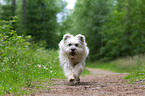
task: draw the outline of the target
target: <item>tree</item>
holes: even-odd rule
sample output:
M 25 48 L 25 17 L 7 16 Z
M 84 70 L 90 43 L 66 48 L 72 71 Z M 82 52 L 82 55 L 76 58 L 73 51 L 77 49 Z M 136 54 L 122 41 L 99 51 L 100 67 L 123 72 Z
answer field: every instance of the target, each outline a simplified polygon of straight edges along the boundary
M 85 35 L 87 38 L 87 42 L 90 49 L 90 56 L 89 56 L 91 60 L 101 59 L 104 60 L 111 60 L 120 57 L 127 56 L 131 56 L 137 54 L 141 54 L 145 52 L 145 44 L 144 46 L 145 41 L 144 36 L 145 38 L 145 31 L 144 33 L 145 27 L 144 28 L 145 24 L 144 16 L 145 6 L 144 8 L 145 1 L 143 0 L 106 0 L 108 1 L 100 0 L 78 0 L 75 6 L 75 8 L 71 15 L 69 15 L 67 19 L 62 23 L 64 24 L 63 28 L 65 32 L 70 32 L 68 33 L 76 34 L 80 33 Z
M 37 42 L 42 41 L 46 41 L 47 45 L 47 48 L 52 48 L 57 47 L 57 33 L 59 24 L 58 24 L 56 15 L 60 12 L 61 12 L 64 7 L 63 5 L 63 1 L 59 0 L 37 0 L 31 1 L 33 0 L 28 0 L 27 3 L 26 21 L 25 27 L 27 36 L 28 35 L 32 35 L 33 36 L 35 41 Z M 57 5 L 58 4 L 60 5 Z
M 101 49 L 104 57 L 109 57 L 110 59 L 114 59 L 118 57 L 126 56 L 130 56 L 138 54 L 144 53 L 145 49 L 145 47 L 143 44 L 145 41 L 144 37 L 145 35 L 144 31 L 143 33 L 144 27 L 142 26 L 141 28 L 141 25 L 144 25 L 145 23 L 142 22 L 144 22 L 144 18 L 141 18 L 145 15 L 141 13 L 143 13 L 144 7 L 145 2 L 142 0 L 127 0 L 123 1 L 117 0 L 114 11 L 109 15 L 110 20 L 107 20 L 109 21 L 105 23 L 102 34 L 104 39 L 103 38 L 104 45 Z
M 27 23 L 26 22 L 26 14 L 27 4 L 27 0 L 23 0 L 23 24 Z
M 12 16 L 15 16 L 16 14 L 16 0 L 12 0 Z
M 4 5 L 3 3 L 1 6 L 1 15 L 0 13 L 1 17 L 0 19 L 4 20 L 8 20 L 12 18 L 13 14 L 12 16 L 12 10 L 9 9 L 12 9 L 12 4 L 10 0 L 6 0 L 3 2 L 7 3 Z
M 110 9 L 111 1 L 97 0 L 78 0 L 76 3 L 75 8 L 73 12 L 68 18 L 66 21 L 68 23 L 65 23 L 68 30 L 65 31 L 74 34 L 78 34 L 80 33 L 85 35 L 87 39 L 88 40 L 86 40 L 90 50 L 90 58 L 91 60 L 95 60 L 101 58 L 101 54 L 100 49 L 102 45 L 102 37 L 100 31 L 101 33 L 101 28 L 105 22 L 106 17 L 110 11 Z

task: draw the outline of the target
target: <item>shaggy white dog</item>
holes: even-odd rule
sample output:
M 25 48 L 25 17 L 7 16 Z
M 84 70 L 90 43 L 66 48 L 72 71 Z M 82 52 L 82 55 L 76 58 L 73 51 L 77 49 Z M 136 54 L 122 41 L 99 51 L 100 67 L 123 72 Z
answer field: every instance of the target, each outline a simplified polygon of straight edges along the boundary
M 74 36 L 69 34 L 65 34 L 59 44 L 60 51 L 59 52 L 60 65 L 62 66 L 66 77 L 67 77 L 69 82 L 79 82 L 80 80 L 79 76 L 81 76 L 79 75 L 83 72 L 85 65 L 85 60 L 89 53 L 89 50 L 85 41 L 85 37 L 83 35 L 79 34 L 74 37 Z

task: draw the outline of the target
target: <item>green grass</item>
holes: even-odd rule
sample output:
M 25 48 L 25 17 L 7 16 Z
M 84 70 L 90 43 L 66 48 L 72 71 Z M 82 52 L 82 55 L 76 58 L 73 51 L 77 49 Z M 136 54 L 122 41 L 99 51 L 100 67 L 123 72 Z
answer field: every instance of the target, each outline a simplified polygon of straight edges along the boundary
M 44 48 L 40 48 L 40 47 L 34 44 L 32 44 L 27 40 L 31 39 L 31 36 L 24 37 L 22 36 L 18 36 L 14 30 L 11 30 L 11 26 L 8 24 L 12 23 L 12 21 L 8 22 L 9 21 L 1 21 L 0 19 L 0 95 L 3 94 L 14 94 L 29 93 L 28 90 L 24 90 L 26 89 L 35 86 L 35 82 L 49 82 L 49 79 L 54 78 L 64 78 L 63 72 L 59 65 L 58 53 L 57 50 L 45 50 Z
M 0 62 L 2 63 L 0 69 L 1 70 L 0 73 L 0 94 L 6 94 L 10 93 L 19 94 L 29 94 L 34 91 L 23 90 L 24 87 L 28 88 L 34 86 L 35 86 L 35 82 L 49 82 L 49 79 L 53 78 L 57 78 L 61 79 L 65 78 L 63 72 L 61 67 L 60 69 L 59 63 L 58 54 L 57 50 L 44 50 L 43 48 L 39 48 L 35 51 L 31 50 L 24 51 L 20 50 L 12 50 L 15 52 L 9 52 L 8 51 L 9 55 L 8 54 L 4 56 L 2 61 Z M 83 75 L 89 74 L 89 71 L 85 69 L 82 75 L 85 76 Z M 40 86 L 41 90 L 43 88 L 42 85 Z M 18 51 L 22 51 L 23 52 L 18 52 Z
M 139 81 L 143 79 L 145 79 L 145 69 L 140 69 L 142 70 L 138 70 L 134 72 L 133 72 L 129 75 L 124 78 L 127 79 L 129 80 L 129 83 L 134 83 L 135 81 Z
M 8 57 L 6 56 L 4 57 L 0 70 L 0 91 L 1 94 L 13 93 L 22 91 L 22 88 L 25 87 L 29 87 L 33 86 L 34 82 L 39 82 L 48 81 L 48 79 L 55 78 L 64 78 L 64 76 L 62 70 L 59 65 L 58 54 L 57 56 L 57 51 L 53 50 L 45 50 L 40 48 L 35 51 L 30 51 L 28 54 L 28 55 L 22 53 L 11 53 Z M 22 57 L 18 55 L 22 54 Z
M 91 74 L 89 70 L 85 69 L 84 70 L 81 75 L 81 76 L 90 75 Z
M 124 78 L 127 79 L 131 82 L 128 83 L 134 83 L 132 82 L 138 81 L 144 79 L 145 79 L 145 55 L 135 55 L 137 56 L 128 57 L 115 60 L 114 62 L 120 66 L 121 66 L 122 69 L 126 70 L 126 72 L 132 73 Z
M 50 85 L 49 81 L 51 78 L 64 79 L 65 77 L 59 63 L 58 53 L 57 50 L 47 50 L 43 48 L 38 46 L 42 44 L 33 44 L 29 42 L 27 42 L 31 40 L 31 36 L 25 36 L 27 37 L 22 36 L 18 36 L 14 30 L 11 30 L 11 23 L 14 21 L 4 21 L 0 20 L 0 95 L 8 94 L 21 95 L 25 94 L 29 94 L 33 92 L 37 91 L 40 89 L 42 90 L 47 88 L 43 83 L 43 82 L 47 82 Z M 89 71 L 85 70 L 84 71 L 82 75 L 89 74 Z M 32 87 L 36 87 L 35 90 L 27 90 L 30 88 L 34 88 Z M 35 86 L 38 84 L 39 82 L 39 86 Z
M 119 67 L 118 66 L 116 63 L 112 62 L 88 62 L 87 66 L 85 67 L 96 68 L 112 71 L 114 72 L 121 73 L 128 72 L 128 70 L 124 69 L 123 69 Z

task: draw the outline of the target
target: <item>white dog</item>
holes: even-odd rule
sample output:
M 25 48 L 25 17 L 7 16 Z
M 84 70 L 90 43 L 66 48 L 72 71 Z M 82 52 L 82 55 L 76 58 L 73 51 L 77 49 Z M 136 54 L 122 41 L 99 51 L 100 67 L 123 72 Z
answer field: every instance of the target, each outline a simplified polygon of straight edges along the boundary
M 59 46 L 60 49 L 59 54 L 60 64 L 63 68 L 65 75 L 68 79 L 69 82 L 79 82 L 80 80 L 79 76 L 81 76 L 79 75 L 83 72 L 85 65 L 85 60 L 89 53 L 89 50 L 85 41 L 85 37 L 83 35 L 79 34 L 74 37 L 74 36 L 69 34 L 65 34 L 63 37 L 63 40 L 60 41 Z

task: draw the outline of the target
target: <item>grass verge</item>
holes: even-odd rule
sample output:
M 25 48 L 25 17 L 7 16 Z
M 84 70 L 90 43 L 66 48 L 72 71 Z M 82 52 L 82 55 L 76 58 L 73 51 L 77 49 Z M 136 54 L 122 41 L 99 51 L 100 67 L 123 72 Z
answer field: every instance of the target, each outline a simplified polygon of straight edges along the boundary
M 128 80 L 132 83 L 136 81 L 138 81 L 144 79 L 145 79 L 145 55 L 135 55 L 137 56 L 129 57 L 120 58 L 118 59 L 113 61 L 107 62 L 88 62 L 87 67 L 96 68 L 98 68 L 112 71 L 120 73 L 132 73 L 124 78 L 126 79 L 130 79 Z
M 62 70 L 59 65 L 59 62 L 57 50 L 46 50 L 43 48 L 41 48 L 38 46 L 29 42 L 27 42 L 31 40 L 31 36 L 23 37 L 25 36 L 18 36 L 14 30 L 11 30 L 11 25 L 13 21 L 4 21 L 0 20 L 0 95 L 3 94 L 15 94 L 13 95 L 26 93 L 28 92 L 27 88 L 34 87 L 36 82 L 42 83 L 41 82 L 47 81 L 52 78 L 64 78 L 64 76 Z
M 84 70 L 81 75 L 81 76 L 90 75 L 91 74 L 89 70 L 85 69 Z

